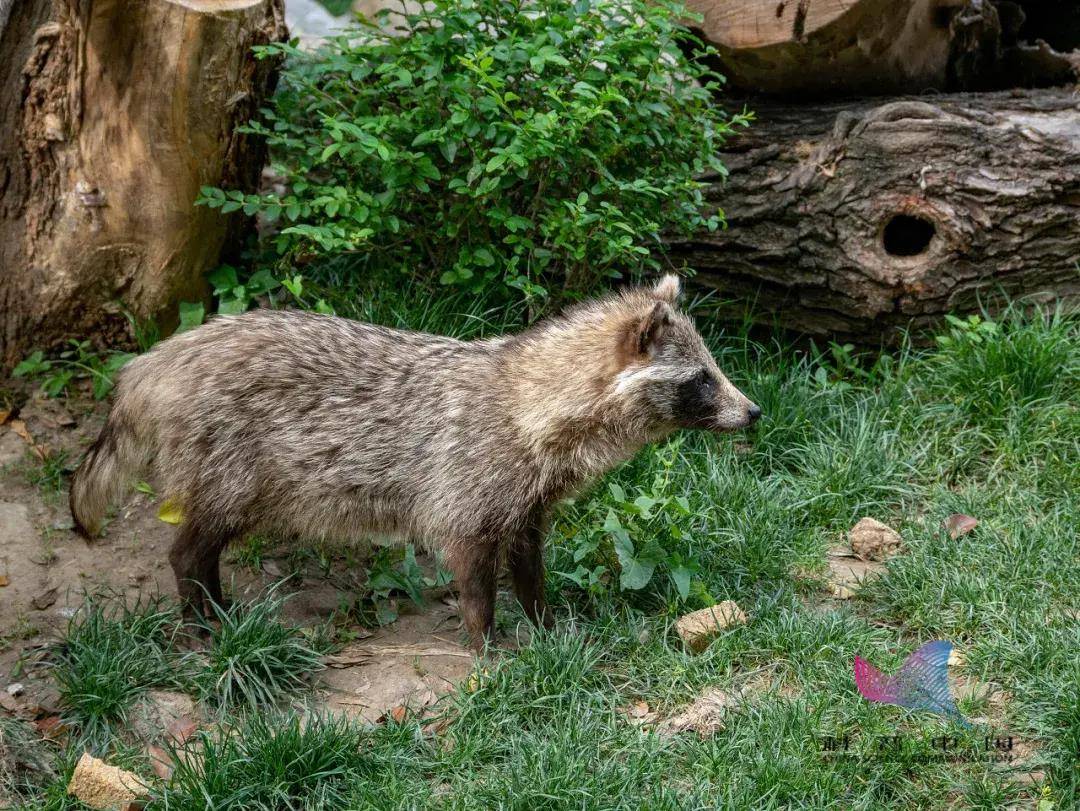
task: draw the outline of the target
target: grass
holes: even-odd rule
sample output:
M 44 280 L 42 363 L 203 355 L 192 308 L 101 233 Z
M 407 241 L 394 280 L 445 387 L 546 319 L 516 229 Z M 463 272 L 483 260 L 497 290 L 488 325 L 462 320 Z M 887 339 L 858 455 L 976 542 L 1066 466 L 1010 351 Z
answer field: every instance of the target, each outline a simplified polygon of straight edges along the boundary
M 276 699 L 307 686 L 309 675 L 322 668 L 320 654 L 302 634 L 278 619 L 284 598 L 272 591 L 263 597 L 246 602 L 233 604 L 228 610 L 215 606 L 215 621 L 210 626 L 206 661 L 195 680 L 201 699 L 219 707 L 230 707 L 241 704 L 253 706 L 273 703 Z
M 67 451 L 62 450 L 47 452 L 43 457 L 31 451 L 27 451 L 25 460 L 22 468 L 25 479 L 29 484 L 38 488 L 46 500 L 55 501 L 64 490 L 66 480 L 72 468 Z
M 126 723 L 128 712 L 138 697 L 151 688 L 180 687 L 182 678 L 170 655 L 178 624 L 176 608 L 157 598 L 141 599 L 132 606 L 121 600 L 100 595 L 89 595 L 79 611 L 72 617 L 64 634 L 52 651 L 52 675 L 59 691 L 59 699 L 65 721 L 78 731 L 80 743 L 93 751 L 104 751 Z
M 202 740 L 205 755 L 156 790 L 154 808 L 791 808 L 924 808 L 1080 807 L 1080 412 L 1080 321 L 1057 314 L 1044 317 L 1014 308 L 988 321 L 953 321 L 933 346 L 862 358 L 841 346 L 810 353 L 783 343 L 760 345 L 741 334 L 712 336 L 722 366 L 767 414 L 753 435 L 686 436 L 678 443 L 646 451 L 557 515 L 547 557 L 551 571 L 572 571 L 577 563 L 619 565 L 602 545 L 575 561 L 581 537 L 602 537 L 606 512 L 625 510 L 606 485 L 616 483 L 627 493 L 652 492 L 657 482 L 689 503 L 689 513 L 635 525 L 664 530 L 657 543 L 698 565 L 687 601 L 661 576 L 639 591 L 622 591 L 611 574 L 583 586 L 553 575 L 547 589 L 560 623 L 518 651 L 498 656 L 436 707 L 443 717 L 435 734 L 417 717 L 371 729 L 288 711 L 252 710 L 304 690 L 317 659 L 280 629 L 273 606 L 225 615 L 200 682 L 204 699 L 222 707 L 223 726 Z M 970 730 L 930 714 L 867 702 L 856 692 L 851 669 L 856 653 L 891 671 L 922 641 L 948 638 L 964 656 L 952 673 L 995 686 L 991 698 L 964 699 L 959 708 L 974 724 Z M 898 528 L 905 548 L 853 601 L 832 601 L 819 583 L 827 549 L 866 514 Z M 468 336 L 495 333 L 521 320 L 518 313 L 504 314 L 451 298 L 425 303 L 407 291 L 401 298 L 327 300 L 342 314 Z M 666 716 L 716 687 L 745 695 L 716 735 L 664 737 L 627 722 L 620 709 L 640 700 Z M 673 619 L 690 608 L 724 598 L 738 601 L 750 618 L 695 656 L 683 650 L 672 630 Z M 1039 777 L 1027 783 L 1007 765 L 975 757 L 986 736 L 1013 736 Z M 955 540 L 943 530 L 943 519 L 957 511 L 977 517 L 978 528 Z M 946 759 L 934 741 L 949 735 L 964 757 Z M 837 757 L 827 743 L 847 736 L 854 756 Z M 86 717 L 115 717 L 87 702 Z M 899 748 L 882 753 L 878 746 L 898 734 Z M 96 661 L 87 649 L 72 661 Z

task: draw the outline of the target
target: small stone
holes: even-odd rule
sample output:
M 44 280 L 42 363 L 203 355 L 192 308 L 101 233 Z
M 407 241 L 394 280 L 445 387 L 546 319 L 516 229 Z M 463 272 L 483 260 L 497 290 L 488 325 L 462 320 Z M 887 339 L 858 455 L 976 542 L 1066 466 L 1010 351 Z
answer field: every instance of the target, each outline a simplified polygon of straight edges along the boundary
M 53 587 L 45 590 L 31 599 L 31 606 L 37 610 L 42 611 L 50 607 L 56 602 L 58 591 L 58 587 Z
M 965 661 L 964 655 L 954 647 L 952 648 L 947 662 L 947 666 L 952 667 L 959 667 L 963 665 Z
M 19 681 L 8 685 L 6 688 L 6 692 L 13 697 L 17 697 L 23 693 L 25 689 L 25 685 Z
M 741 608 L 733 601 L 727 600 L 710 607 L 693 612 L 682 617 L 676 622 L 676 630 L 686 646 L 696 653 L 702 651 L 714 637 L 724 630 L 735 625 L 746 623 L 747 617 Z
M 844 600 L 852 599 L 855 595 L 855 591 L 843 584 L 831 584 L 831 591 L 832 595 L 835 599 Z
M 109 810 L 122 809 L 126 810 L 140 807 L 136 802 L 148 794 L 148 789 L 135 774 L 108 764 L 84 752 L 76 766 L 68 786 L 67 793 L 94 809 Z
M 864 560 L 877 561 L 883 561 L 897 553 L 901 546 L 901 536 L 889 526 L 870 517 L 863 517 L 849 532 L 848 537 L 851 548 L 855 555 Z

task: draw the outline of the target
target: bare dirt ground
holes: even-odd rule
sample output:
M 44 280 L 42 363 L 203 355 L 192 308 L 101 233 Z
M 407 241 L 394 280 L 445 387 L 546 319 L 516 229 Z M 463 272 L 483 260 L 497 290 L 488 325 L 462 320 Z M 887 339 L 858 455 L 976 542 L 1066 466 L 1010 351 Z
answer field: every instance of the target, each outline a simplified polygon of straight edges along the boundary
M 14 380 L 0 383 L 8 399 L 0 405 L 0 575 L 0 689 L 16 681 L 24 684 L 25 696 L 49 701 L 45 669 L 39 665 L 43 650 L 78 609 L 86 591 L 107 590 L 133 599 L 146 593 L 175 597 L 175 582 L 166 556 L 176 528 L 158 519 L 158 497 L 132 490 L 118 507 L 102 535 L 89 544 L 73 531 L 67 503 L 67 480 L 104 421 L 108 406 L 86 398 L 46 399 Z M 374 721 L 397 706 L 425 707 L 472 671 L 473 656 L 462 646 L 455 601 L 444 589 L 430 592 L 422 609 L 403 600 L 399 620 L 383 628 L 346 627 L 347 635 L 358 637 L 326 660 L 327 668 L 318 677 L 313 705 Z M 287 620 L 302 627 L 324 623 L 354 596 L 348 585 L 362 576 L 353 556 L 324 555 L 317 561 L 288 548 L 273 548 L 257 566 L 223 558 L 223 582 L 232 582 L 233 597 L 247 600 L 287 578 L 281 587 L 291 595 L 286 604 Z M 61 485 L 34 482 L 43 472 L 42 454 L 65 462 L 54 465 Z M 420 558 L 421 566 L 430 567 L 433 562 Z

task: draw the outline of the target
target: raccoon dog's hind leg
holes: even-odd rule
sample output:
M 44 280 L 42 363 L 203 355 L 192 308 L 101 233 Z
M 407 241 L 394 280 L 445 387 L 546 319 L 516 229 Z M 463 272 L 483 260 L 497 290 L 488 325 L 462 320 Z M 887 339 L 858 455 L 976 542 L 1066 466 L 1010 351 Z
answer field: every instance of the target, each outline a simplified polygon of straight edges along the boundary
M 220 554 L 231 541 L 243 534 L 243 530 L 199 513 L 185 516 L 184 522 L 180 527 L 169 553 L 169 560 L 174 572 L 184 618 L 188 622 L 194 622 L 199 616 L 210 617 L 213 613 L 206 598 L 226 609 L 220 581 Z

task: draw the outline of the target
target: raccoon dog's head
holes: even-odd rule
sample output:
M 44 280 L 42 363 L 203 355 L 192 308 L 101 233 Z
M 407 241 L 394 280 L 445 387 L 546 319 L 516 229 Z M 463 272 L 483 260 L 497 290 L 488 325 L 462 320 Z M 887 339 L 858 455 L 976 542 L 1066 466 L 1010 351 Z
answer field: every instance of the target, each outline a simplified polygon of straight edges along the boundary
M 660 426 L 703 429 L 721 432 L 746 428 L 760 417 L 762 411 L 728 380 L 718 367 L 690 318 L 676 309 L 681 285 L 675 275 L 667 275 L 641 297 L 641 313 L 631 324 L 622 353 L 627 363 L 615 380 L 616 395 L 630 399 L 634 410 L 644 409 L 651 423 Z

